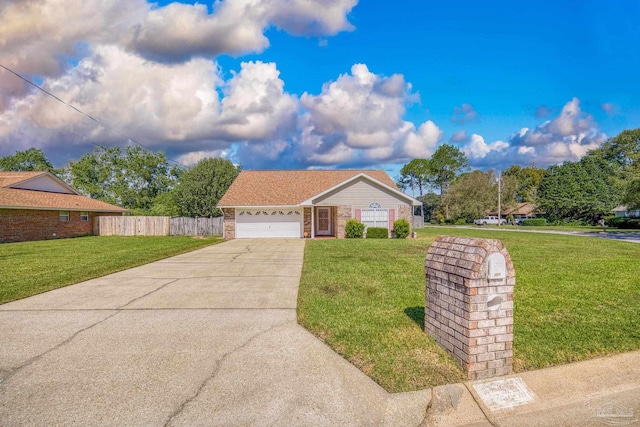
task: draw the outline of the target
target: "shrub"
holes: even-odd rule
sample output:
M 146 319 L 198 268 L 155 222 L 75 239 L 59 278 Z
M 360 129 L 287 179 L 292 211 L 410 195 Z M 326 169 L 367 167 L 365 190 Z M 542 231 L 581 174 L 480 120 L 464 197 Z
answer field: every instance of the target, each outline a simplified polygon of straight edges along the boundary
M 523 226 L 543 226 L 547 225 L 547 222 L 545 218 L 531 218 L 527 219 L 522 219 L 521 224 Z
M 350 219 L 346 221 L 345 232 L 346 238 L 363 238 L 364 231 L 365 229 L 365 225 L 355 219 Z
M 388 238 L 388 228 L 370 227 L 366 229 L 366 238 L 377 238 L 384 239 Z
M 408 221 L 404 219 L 399 219 L 394 222 L 394 229 L 395 237 L 398 238 L 403 239 L 407 237 L 409 235 L 410 231 L 410 225 Z
M 631 218 L 616 217 L 612 218 L 605 219 L 605 224 L 610 227 L 613 227 L 621 229 L 640 229 L 640 219 Z

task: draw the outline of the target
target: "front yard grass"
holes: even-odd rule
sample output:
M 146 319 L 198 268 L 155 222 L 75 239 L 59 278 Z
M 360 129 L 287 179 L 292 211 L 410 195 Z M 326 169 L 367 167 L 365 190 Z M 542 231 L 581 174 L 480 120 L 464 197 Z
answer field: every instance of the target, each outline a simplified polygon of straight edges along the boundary
M 501 239 L 511 254 L 516 271 L 514 319 L 514 368 L 516 372 L 547 367 L 640 348 L 640 244 L 610 241 L 586 237 L 464 229 L 441 229 L 429 227 L 418 231 L 419 238 L 414 240 L 319 240 L 307 242 L 298 306 L 298 321 L 390 392 L 410 391 L 463 380 L 463 370 L 423 332 L 424 300 L 424 260 L 428 246 L 440 234 Z
M 220 242 L 220 238 L 215 237 L 200 239 L 187 236 L 183 237 L 129 237 L 96 236 L 68 239 L 0 244 L 0 304 L 19 299 L 144 264 Z

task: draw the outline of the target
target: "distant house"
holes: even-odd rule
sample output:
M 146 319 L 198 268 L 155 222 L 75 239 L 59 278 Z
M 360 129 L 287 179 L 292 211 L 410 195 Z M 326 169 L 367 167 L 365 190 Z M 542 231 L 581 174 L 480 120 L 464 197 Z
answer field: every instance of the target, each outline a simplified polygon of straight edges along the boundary
M 369 227 L 383 227 L 391 231 L 395 220 L 405 218 L 411 225 L 414 206 L 421 206 L 421 202 L 401 192 L 390 177 L 382 170 L 313 170 L 281 171 L 242 171 L 218 203 L 224 214 L 224 238 L 274 238 L 329 237 L 344 238 L 346 221 L 354 217 Z
M 58 178 L 48 172 L 0 172 L 0 243 L 74 237 L 92 234 L 94 217 L 104 215 L 121 215 L 128 210 L 117 206 L 83 196 Z
M 613 211 L 616 217 L 629 218 L 640 218 L 640 210 L 628 210 L 626 206 L 622 205 L 613 209 Z
M 502 209 L 501 217 L 505 218 L 512 214 L 514 220 L 525 218 L 529 218 L 535 216 L 536 211 L 536 207 L 534 204 L 527 202 L 517 204 L 515 207 L 506 207 Z M 488 215 L 498 216 L 497 211 L 495 212 L 489 212 Z

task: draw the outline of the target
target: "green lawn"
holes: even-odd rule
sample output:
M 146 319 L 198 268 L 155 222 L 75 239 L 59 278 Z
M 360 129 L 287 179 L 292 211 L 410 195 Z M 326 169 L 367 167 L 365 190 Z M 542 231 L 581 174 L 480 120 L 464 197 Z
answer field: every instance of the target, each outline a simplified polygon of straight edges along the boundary
M 419 238 L 415 240 L 321 240 L 307 242 L 299 299 L 298 317 L 300 322 L 389 391 L 409 391 L 462 380 L 463 372 L 422 330 L 424 310 L 424 260 L 428 246 L 437 235 L 445 234 L 502 239 L 511 254 L 516 271 L 514 322 L 514 366 L 516 371 L 534 369 L 581 360 L 600 355 L 640 349 L 640 244 L 609 241 L 585 237 L 468 229 L 442 229 L 429 227 L 418 231 Z
M 0 303 L 4 303 L 101 276 L 175 255 L 220 242 L 222 240 L 216 237 L 201 239 L 189 237 L 111 237 L 102 236 L 30 242 L 0 244 Z

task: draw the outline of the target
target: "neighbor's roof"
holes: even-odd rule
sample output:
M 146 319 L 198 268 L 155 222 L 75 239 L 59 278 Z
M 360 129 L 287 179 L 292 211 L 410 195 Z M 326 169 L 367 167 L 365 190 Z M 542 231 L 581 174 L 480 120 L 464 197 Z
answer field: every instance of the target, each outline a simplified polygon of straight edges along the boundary
M 525 215 L 523 216 L 531 215 L 535 211 L 536 207 L 531 203 L 525 202 L 523 203 L 519 203 L 516 207 L 512 208 L 505 209 L 504 214 L 507 215 Z
M 77 194 L 48 191 L 41 191 L 36 189 L 10 188 L 17 185 L 25 186 L 24 182 L 37 177 L 46 177 L 59 184 L 62 191 L 70 187 L 48 172 L 0 172 L 0 208 L 9 209 L 63 210 L 102 212 L 126 212 L 126 209 L 104 202 Z
M 281 170 L 279 171 L 242 171 L 219 202 L 217 206 L 288 206 L 297 205 L 343 182 L 362 174 L 366 175 L 398 191 L 396 185 L 386 172 L 377 170 Z
M 0 187 L 6 187 L 29 179 L 37 176 L 46 174 L 46 172 L 0 172 Z

